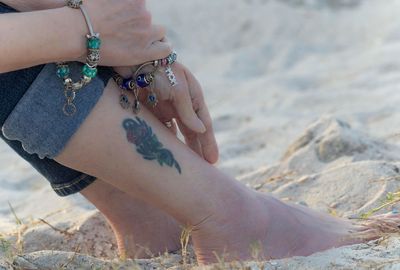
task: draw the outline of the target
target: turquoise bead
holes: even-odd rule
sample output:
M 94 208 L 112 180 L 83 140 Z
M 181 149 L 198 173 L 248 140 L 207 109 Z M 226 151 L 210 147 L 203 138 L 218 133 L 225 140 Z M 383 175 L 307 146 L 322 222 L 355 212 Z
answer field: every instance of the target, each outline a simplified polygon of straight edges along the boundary
M 177 61 L 177 57 L 178 57 L 176 52 L 174 52 L 170 54 L 167 58 L 168 64 L 171 65 Z
M 101 45 L 101 40 L 99 38 L 95 37 L 92 37 L 88 39 L 87 44 L 88 49 L 100 49 Z
M 90 78 L 92 78 L 96 77 L 97 73 L 97 68 L 92 68 L 87 65 L 84 65 L 82 71 L 84 75 Z
M 68 77 L 70 73 L 70 70 L 68 66 L 61 66 L 57 68 L 57 75 L 58 77 L 63 79 Z

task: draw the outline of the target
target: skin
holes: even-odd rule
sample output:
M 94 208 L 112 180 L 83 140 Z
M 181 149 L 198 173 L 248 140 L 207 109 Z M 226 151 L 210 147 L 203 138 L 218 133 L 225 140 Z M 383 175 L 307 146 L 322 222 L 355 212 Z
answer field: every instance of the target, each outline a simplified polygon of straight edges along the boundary
M 138 257 L 146 257 L 150 254 L 159 254 L 160 252 L 176 250 L 181 228 L 175 220 L 165 213 L 137 199 L 98 179 L 95 183 L 81 192 L 91 202 L 106 216 L 113 228 L 117 239 L 121 256 Z M 17 31 L 6 31 L 7 29 L 1 29 L 4 39 L 11 39 L 16 41 L 15 46 L 7 46 L 7 42 L 0 45 L 0 50 L 8 51 L 16 57 L 6 59 L 2 63 L 3 72 L 43 63 L 56 61 L 79 60 L 80 56 L 84 50 L 84 46 L 67 47 L 64 43 L 62 48 L 55 46 L 60 37 L 46 34 L 43 38 L 42 43 L 32 46 L 32 50 L 28 57 L 20 58 L 21 54 L 15 52 L 27 49 L 18 45 L 19 38 L 15 34 L 25 30 L 24 37 L 31 42 L 37 42 L 37 29 L 46 29 L 53 34 L 57 32 L 51 30 L 48 20 L 57 22 L 58 30 L 63 29 L 64 36 L 68 33 L 68 39 L 72 40 L 67 45 L 84 43 L 82 36 L 87 30 L 81 14 L 68 8 L 62 8 L 66 2 L 53 0 L 27 1 L 14 0 L 2 2 L 20 11 L 30 11 L 46 9 L 55 9 L 50 11 L 32 12 L 25 14 L 9 14 L 0 17 L 5 23 L 1 25 L 9 25 Z M 218 151 L 207 107 L 204 102 L 201 86 L 190 72 L 183 65 L 175 64 L 174 68 L 179 84 L 174 90 L 162 72 L 157 73 L 157 90 L 160 102 L 156 109 L 151 108 L 160 121 L 165 122 L 175 118 L 178 122 L 190 147 L 209 162 L 216 162 L 218 158 Z M 118 72 L 126 76 L 131 76 L 131 68 L 116 68 Z M 78 22 L 73 28 L 80 30 L 71 33 L 64 31 L 71 27 L 70 22 Z M 157 59 L 157 53 L 145 60 Z M 140 8 L 144 1 L 135 1 Z M 169 130 L 176 135 L 176 126 Z M 105 194 L 109 200 L 105 204 L 104 199 Z M 49 55 L 48 51 L 53 51 L 55 55 Z M 44 48 L 40 52 L 36 48 Z M 65 49 L 65 52 L 61 53 L 61 49 Z M 64 24 L 68 21 L 69 27 Z M 193 112 L 198 111 L 198 116 Z M 139 13 L 136 17 L 141 18 Z M 208 129 L 204 132 L 206 125 Z M 25 22 L 29 20 L 29 25 Z M 32 27 L 27 29 L 27 25 Z
M 114 232 L 117 241 L 120 257 L 125 258 L 146 258 L 164 253 L 178 250 L 180 247 L 179 239 L 182 228 L 177 221 L 166 213 L 158 209 L 153 207 L 141 200 L 135 198 L 131 196 L 98 178 L 93 184 L 81 191 L 82 195 L 95 205 L 98 210 L 106 217 Z
M 0 54 L 14 56 L 1 59 L 0 64 L 0 73 L 16 70 L 46 63 L 65 61 L 78 61 L 85 62 L 87 25 L 80 11 L 65 7 L 58 7 L 59 2 L 52 4 L 48 1 L 20 1 L 6 1 L 10 6 L 24 10 L 34 10 L 40 8 L 54 8 L 46 10 L 16 14 L 3 14 L 0 18 Z M 144 62 L 164 58 L 170 54 L 172 50 L 165 37 L 165 28 L 152 24 L 151 14 L 146 10 L 146 2 L 142 0 L 118 0 L 111 2 L 107 0 L 98 0 L 96 1 L 85 1 L 84 5 L 90 15 L 92 23 L 97 32 L 101 33 L 102 44 L 100 65 L 109 66 L 136 66 Z M 188 129 L 197 133 L 205 133 L 204 112 L 199 116 L 194 112 L 189 89 L 190 85 L 185 84 L 186 80 L 183 68 L 174 69 L 180 82 L 170 100 L 181 121 Z M 119 68 L 119 71 L 126 73 L 127 68 Z
M 110 82 L 100 100 L 89 116 L 56 160 L 62 164 L 95 176 L 101 180 L 82 193 L 97 205 L 110 221 L 117 232 L 123 232 L 117 238 L 122 251 L 129 250 L 133 256 L 142 252 L 139 247 L 143 243 L 154 250 L 175 249 L 179 224 L 191 230 L 195 252 L 200 263 L 211 263 L 222 257 L 228 260 L 251 258 L 255 249 L 261 258 L 279 258 L 297 255 L 308 255 L 314 252 L 337 246 L 354 243 L 379 237 L 379 226 L 384 220 L 387 232 L 398 228 L 399 216 L 385 217 L 377 222 L 359 226 L 302 207 L 287 205 L 268 195 L 255 192 L 216 169 L 201 157 L 213 156 L 212 140 L 197 134 L 189 139 L 189 148 L 182 143 L 147 110 L 143 109 L 136 118 L 129 112 L 115 105 L 119 91 L 114 83 Z M 63 29 L 69 34 L 65 22 L 66 18 L 78 22 L 77 12 L 62 8 L 49 11 L 32 12 L 28 17 L 30 26 L 23 25 L 19 14 L 1 16 L 0 26 L 7 22 L 16 33 L 26 33 L 26 41 L 34 41 L 30 57 L 19 56 L 23 48 L 18 36 L 4 27 L 0 29 L 6 38 L 16 38 L 15 47 L 0 44 L 0 50 L 16 57 L 1 64 L 2 69 L 7 71 L 39 63 L 53 62 L 57 59 L 78 59 L 82 56 L 81 36 L 77 38 L 76 31 L 70 36 L 75 45 L 63 49 L 58 42 L 62 38 L 54 34 L 41 36 L 44 40 L 37 40 L 29 33 L 39 26 L 53 31 Z M 106 42 L 105 51 L 105 64 L 134 65 L 121 58 L 122 52 L 133 48 L 125 45 L 132 41 L 120 40 L 119 54 L 112 58 L 106 53 L 115 51 L 118 43 Z M 127 121 L 137 121 L 143 127 L 149 127 L 147 136 L 139 140 L 141 133 L 133 135 L 122 124 Z M 173 108 L 180 98 L 171 91 L 166 105 L 160 106 L 163 115 L 174 115 Z M 210 132 L 212 124 L 205 121 L 208 112 L 196 101 L 192 106 L 199 106 L 195 109 L 202 117 L 204 126 Z M 170 159 L 156 155 L 164 150 L 169 151 L 179 166 L 168 166 Z M 188 73 L 181 71 L 187 82 L 186 91 L 197 87 Z M 118 40 L 119 36 L 113 36 L 113 28 L 103 27 L 105 39 Z M 118 223 L 113 220 L 123 220 L 125 214 L 142 219 L 132 223 Z M 145 237 L 141 240 L 139 232 L 159 233 L 155 239 Z M 97 14 L 95 2 L 88 1 L 91 14 Z M 184 119 L 176 109 L 179 124 L 184 131 Z M 109 207 L 102 200 L 103 196 L 110 196 Z M 94 18 L 94 22 L 100 26 L 102 20 Z M 114 12 L 124 14 L 121 9 L 115 8 Z M 138 48 L 147 48 L 145 41 Z M 48 26 L 49 19 L 55 26 Z M 187 138 L 192 131 L 184 133 Z M 127 1 L 128 4 L 141 1 Z M 145 151 L 140 152 L 140 145 Z
M 100 179 L 96 179 L 98 180 L 80 193 L 84 196 L 98 208 L 107 219 L 113 228 L 117 241 L 121 257 L 142 258 L 146 258 L 155 255 L 161 254 L 167 251 L 171 252 L 180 248 L 179 239 L 183 227 L 172 217 L 166 213 L 120 190 Z M 156 108 L 148 107 L 152 112 L 162 123 L 170 119 L 174 118 L 178 119 L 181 129 L 184 129 L 184 134 L 187 145 L 201 157 L 210 162 L 216 162 L 218 158 L 218 150 L 213 131 L 211 120 L 202 93 L 201 87 L 190 71 L 180 64 L 176 64 L 175 69 L 181 70 L 176 73 L 182 86 L 188 83 L 192 97 L 194 108 L 198 113 L 200 117 L 207 127 L 206 133 L 197 133 L 192 131 L 183 124 L 175 110 L 171 100 L 173 90 L 163 74 L 157 74 L 157 89 L 158 95 L 161 101 Z M 176 137 L 176 127 L 168 130 Z M 144 100 L 147 96 L 142 92 L 144 94 L 141 98 L 145 104 Z M 103 201 L 106 196 L 108 201 Z
M 178 125 L 169 130 L 175 135 L 178 127 L 183 134 L 187 145 L 200 156 L 213 165 L 218 161 L 219 152 L 212 125 L 212 120 L 205 101 L 202 88 L 200 84 L 192 73 L 183 65 L 178 62 L 172 66 L 178 82 L 177 86 L 172 87 L 165 75 L 163 69 L 159 70 L 155 75 L 157 97 L 160 103 L 155 107 L 145 106 L 163 123 L 175 119 Z M 131 76 L 131 70 L 124 68 L 116 68 L 117 72 L 127 77 Z M 140 95 L 141 103 L 146 105 L 147 92 L 141 90 Z
M 0 73 L 16 70 L 41 64 L 62 61 L 83 61 L 87 52 L 86 44 L 87 25 L 80 11 L 65 7 L 47 10 L 21 13 L 3 14 L 0 18 L 0 55 L 12 55 L 13 57 L 2 58 L 0 62 Z M 97 32 L 101 33 L 102 45 L 102 58 L 99 65 L 110 66 L 132 66 L 155 59 L 165 58 L 172 50 L 169 44 L 163 40 L 165 36 L 165 31 L 163 27 L 153 25 L 151 15 L 146 8 L 144 0 L 119 0 L 111 2 L 106 0 L 86 1 L 85 6 L 91 17 L 92 22 Z
M 212 166 L 180 141 L 147 110 L 143 109 L 137 116 L 143 122 L 152 129 L 150 135 L 155 135 L 164 148 L 170 150 L 182 170 L 180 174 L 174 167 L 160 165 L 158 160 L 146 160 L 136 147 L 139 143 L 130 136 L 122 125 L 127 120 L 137 119 L 132 113 L 114 105 L 118 97 L 117 86 L 111 81 L 100 100 L 89 116 L 56 160 L 62 164 L 95 176 L 134 197 L 168 214 L 184 226 L 191 229 L 194 248 L 200 264 L 212 263 L 223 257 L 228 261 L 238 259 L 251 259 L 255 249 L 260 259 L 281 258 L 299 255 L 309 255 L 315 252 L 343 245 L 357 243 L 379 237 L 379 227 L 375 225 L 384 222 L 389 225 L 384 231 L 398 231 L 397 227 L 400 223 L 400 216 L 385 217 L 366 225 L 356 225 L 347 220 L 335 218 L 303 207 L 288 205 L 267 194 L 262 194 L 250 189 Z

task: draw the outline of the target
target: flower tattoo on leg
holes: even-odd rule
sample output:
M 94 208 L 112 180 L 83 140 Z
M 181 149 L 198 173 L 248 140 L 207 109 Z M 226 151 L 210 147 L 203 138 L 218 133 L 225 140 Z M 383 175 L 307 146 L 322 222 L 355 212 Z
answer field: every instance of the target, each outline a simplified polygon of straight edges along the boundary
M 180 174 L 182 173 L 181 168 L 170 150 L 164 148 L 163 144 L 159 141 L 157 137 L 153 132 L 151 127 L 143 120 L 138 117 L 135 119 L 127 119 L 123 121 L 123 127 L 126 131 L 127 135 L 127 140 L 136 146 L 136 151 L 141 154 L 144 159 L 149 160 L 155 160 L 162 166 L 166 165 L 170 167 L 174 167 Z

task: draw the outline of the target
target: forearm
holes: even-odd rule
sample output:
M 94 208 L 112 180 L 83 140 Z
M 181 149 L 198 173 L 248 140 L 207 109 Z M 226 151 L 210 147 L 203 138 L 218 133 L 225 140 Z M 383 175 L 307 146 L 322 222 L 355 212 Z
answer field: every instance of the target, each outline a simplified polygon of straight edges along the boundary
M 85 52 L 85 42 L 86 26 L 83 18 L 79 12 L 65 7 L 56 9 L 23 13 L 7 14 L 0 15 L 0 73 L 16 70 L 41 64 L 60 61 L 68 61 L 75 60 L 82 56 Z
M 65 0 L 2 0 L 3 3 L 17 10 L 22 12 L 29 11 L 41 10 L 48 9 L 59 8 L 65 5 Z

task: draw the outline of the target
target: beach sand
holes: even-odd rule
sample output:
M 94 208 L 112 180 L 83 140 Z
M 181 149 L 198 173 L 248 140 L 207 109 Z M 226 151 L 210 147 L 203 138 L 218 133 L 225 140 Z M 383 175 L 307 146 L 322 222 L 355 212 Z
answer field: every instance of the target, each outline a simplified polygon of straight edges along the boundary
M 168 26 L 168 35 L 178 51 L 182 62 L 191 68 L 202 83 L 213 119 L 221 153 L 217 167 L 259 191 L 268 192 L 286 201 L 302 204 L 340 217 L 359 218 L 386 203 L 377 213 L 397 212 L 400 205 L 391 202 L 399 201 L 400 177 L 400 63 L 397 57 L 400 53 L 400 1 L 290 0 L 225 0 L 204 2 L 199 0 L 150 0 L 149 5 L 157 22 Z M 116 245 L 110 229 L 101 215 L 79 195 L 63 198 L 56 197 L 44 179 L 1 143 L 0 166 L 0 269 L 10 269 L 10 262 L 21 269 L 131 269 L 137 266 L 146 269 L 183 269 L 180 255 L 171 255 L 148 260 L 128 261 L 122 265 L 112 259 L 117 257 Z M 248 263 L 249 269 L 400 269 L 400 235 L 390 235 L 373 242 L 334 249 L 308 256 L 267 262 Z

